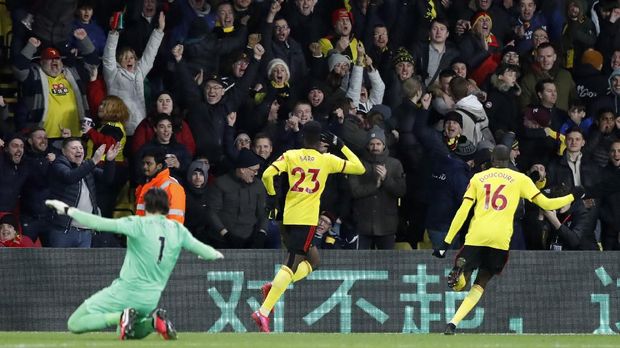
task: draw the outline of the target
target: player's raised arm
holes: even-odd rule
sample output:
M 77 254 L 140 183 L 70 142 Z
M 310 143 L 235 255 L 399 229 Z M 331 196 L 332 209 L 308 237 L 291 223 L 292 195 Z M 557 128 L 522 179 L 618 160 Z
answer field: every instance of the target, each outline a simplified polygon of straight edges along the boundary
M 283 172 L 287 170 L 287 164 L 285 160 L 284 155 L 282 155 L 275 161 L 264 171 L 261 179 L 266 189 L 267 194 L 271 196 L 276 194 L 274 185 L 273 180 L 274 176 L 278 175 Z
M 342 140 L 332 133 L 328 131 L 321 132 L 321 141 L 329 145 L 330 149 L 334 149 L 339 150 L 345 155 L 346 159 L 344 162 L 343 166 L 340 170 L 341 173 L 349 174 L 360 175 L 365 173 L 365 169 L 362 163 L 359 159 L 342 141 Z
M 538 194 L 531 199 L 531 202 L 537 205 L 544 210 L 553 210 L 558 209 L 574 201 L 575 197 L 571 194 L 565 196 L 554 198 L 549 198 L 540 193 Z

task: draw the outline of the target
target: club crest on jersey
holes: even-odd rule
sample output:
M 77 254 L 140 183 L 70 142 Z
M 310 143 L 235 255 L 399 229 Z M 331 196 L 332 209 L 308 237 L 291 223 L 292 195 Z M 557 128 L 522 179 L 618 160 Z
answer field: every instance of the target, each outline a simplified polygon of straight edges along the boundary
M 51 93 L 55 95 L 60 95 L 60 96 L 68 94 L 68 88 L 62 83 L 53 83 L 52 86 Z

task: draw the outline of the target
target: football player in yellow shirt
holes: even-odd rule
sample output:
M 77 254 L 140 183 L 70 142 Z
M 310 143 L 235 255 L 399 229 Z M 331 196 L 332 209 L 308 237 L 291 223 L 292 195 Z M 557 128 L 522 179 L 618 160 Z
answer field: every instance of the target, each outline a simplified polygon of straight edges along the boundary
M 456 257 L 455 264 L 448 277 L 448 285 L 456 291 L 464 290 L 473 270 L 478 269 L 478 274 L 471 289 L 446 327 L 444 334 L 451 335 L 455 333 L 458 324 L 475 306 L 481 297 L 487 284 L 492 277 L 502 271 L 508 259 L 509 247 L 513 229 L 513 218 L 520 198 L 525 198 L 545 210 L 554 210 L 572 202 L 575 198 L 582 198 L 584 193 L 583 188 L 576 188 L 573 193 L 565 196 L 551 199 L 544 196 L 528 176 L 508 168 L 510 157 L 510 149 L 504 145 L 497 145 L 492 152 L 493 168 L 478 173 L 473 176 L 464 195 L 463 201 L 452 222 L 441 249 L 434 250 L 433 255 L 442 258 L 466 219 L 471 208 L 475 207 L 465 240 L 465 244 Z
M 318 253 L 308 254 L 319 218 L 320 198 L 329 174 L 340 173 L 360 175 L 366 171 L 359 158 L 334 135 L 328 132 L 322 132 L 321 124 L 313 120 L 304 125 L 302 132 L 303 136 L 303 148 L 287 151 L 269 166 L 261 177 L 269 196 L 276 194 L 273 182 L 274 176 L 284 173 L 288 173 L 289 189 L 285 198 L 283 222 L 287 237 L 286 242 L 288 254 L 282 266 L 275 276 L 272 282 L 264 285 L 262 289 L 264 298 L 262 306 L 251 315 L 261 332 L 270 332 L 269 325 L 269 314 L 290 283 L 298 281 L 306 277 L 312 270 L 312 264 L 318 264 Z M 336 150 L 340 150 L 347 159 L 345 160 L 329 153 L 325 153 L 325 144 Z

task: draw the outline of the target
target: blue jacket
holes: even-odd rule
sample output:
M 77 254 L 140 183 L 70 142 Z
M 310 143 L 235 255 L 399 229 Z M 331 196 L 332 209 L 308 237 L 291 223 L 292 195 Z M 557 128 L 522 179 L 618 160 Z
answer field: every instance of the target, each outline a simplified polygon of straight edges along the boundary
M 98 168 L 92 160 L 85 160 L 79 166 L 71 162 L 63 155 L 59 155 L 52 164 L 49 173 L 50 199 L 57 199 L 73 207 L 76 207 L 80 196 L 82 187 L 81 180 L 84 179 L 88 188 L 93 209 L 92 213 L 96 214 L 98 212 L 96 196 L 96 177 L 104 183 L 111 183 L 114 177 L 115 165 L 115 161 L 105 161 L 104 169 Z M 50 219 L 51 224 L 59 226 L 69 227 L 71 220 L 70 216 L 53 214 Z
M 99 25 L 95 20 L 91 20 L 91 23 L 85 24 L 80 21 L 76 19 L 72 24 L 72 32 L 77 29 L 83 29 L 87 32 L 90 39 L 96 50 L 97 56 L 102 56 L 105 45 L 106 44 L 107 36 L 103 29 Z M 78 43 L 76 38 L 72 34 L 70 40 L 70 47 L 74 48 L 78 48 Z
M 426 221 L 426 228 L 441 231 L 447 231 L 454 216 L 460 205 L 471 176 L 471 172 L 469 166 L 449 150 L 442 140 L 442 134 L 428 125 L 428 111 L 420 110 L 414 126 L 414 131 L 425 151 L 432 166 L 431 176 L 427 180 L 427 197 L 428 207 Z

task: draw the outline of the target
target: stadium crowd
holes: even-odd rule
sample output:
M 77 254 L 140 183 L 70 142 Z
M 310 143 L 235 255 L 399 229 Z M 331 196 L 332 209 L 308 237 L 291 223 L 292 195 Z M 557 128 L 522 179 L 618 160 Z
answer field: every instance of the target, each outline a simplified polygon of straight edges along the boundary
M 472 175 L 488 167 L 492 148 L 499 143 L 511 148 L 511 168 L 529 175 L 548 196 L 562 196 L 576 186 L 584 186 L 589 197 L 555 211 L 543 211 L 526 201 L 519 205 L 510 250 L 620 250 L 620 69 L 620 0 L 227 0 L 7 0 L 0 14 L 3 70 L 0 92 L 2 158 L 0 162 L 0 244 L 7 247 L 123 247 L 124 241 L 116 236 L 91 230 L 70 217 L 57 214 L 44 205 L 45 199 L 57 199 L 86 212 L 111 217 L 129 213 L 144 215 L 144 195 L 151 186 L 166 190 L 171 205 L 167 217 L 184 223 L 196 238 L 216 248 L 280 248 L 279 229 L 288 182 L 283 177 L 275 182 L 276 198 L 268 197 L 260 178 L 264 170 L 285 151 L 301 147 L 303 126 L 313 119 L 344 141 L 360 158 L 367 172 L 362 176 L 332 175 L 326 183 L 315 244 L 321 248 L 354 249 L 393 249 L 398 241 L 417 248 L 427 234 L 434 247 L 442 243 Z M 291 191 L 308 187 L 319 173 L 301 173 Z M 501 199 L 501 192 L 488 193 L 491 204 Z M 451 245 L 458 249 L 462 238 Z

